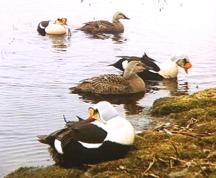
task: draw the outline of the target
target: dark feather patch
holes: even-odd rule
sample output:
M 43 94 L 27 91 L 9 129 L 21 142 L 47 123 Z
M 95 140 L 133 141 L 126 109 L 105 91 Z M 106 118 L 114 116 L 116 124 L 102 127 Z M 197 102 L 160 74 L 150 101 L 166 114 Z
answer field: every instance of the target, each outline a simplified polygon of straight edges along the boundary
M 116 62 L 115 63 L 110 65 L 110 66 L 114 66 L 114 67 L 119 69 L 123 71 L 122 63 L 126 60 L 129 62 L 132 61 L 140 61 L 146 65 L 146 69 L 142 72 L 137 74 L 144 80 L 163 80 L 164 78 L 158 73 L 157 72 L 161 71 L 160 70 L 159 66 L 155 63 L 157 61 L 151 58 L 145 53 L 144 54 L 142 57 L 130 56 L 116 56 L 122 58 L 120 59 Z
M 152 70 L 156 71 L 156 72 L 160 71 L 160 70 L 159 66 L 155 63 L 155 60 L 147 56 L 146 52 L 141 58 L 141 61 L 146 65 L 152 68 Z
M 45 28 L 48 26 L 49 22 L 50 21 L 41 21 L 38 25 L 37 30 L 40 35 L 45 36 L 46 35 Z

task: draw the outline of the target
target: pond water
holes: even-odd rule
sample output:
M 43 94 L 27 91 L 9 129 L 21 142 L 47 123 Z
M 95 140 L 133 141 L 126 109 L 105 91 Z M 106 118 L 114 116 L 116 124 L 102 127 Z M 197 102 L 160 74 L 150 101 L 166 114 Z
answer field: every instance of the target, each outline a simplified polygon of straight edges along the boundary
M 64 123 L 62 117 L 63 113 L 69 119 L 74 119 L 76 115 L 85 117 L 89 105 L 103 99 L 71 94 L 69 88 L 75 85 L 82 79 L 106 73 L 121 73 L 118 70 L 107 65 L 116 61 L 119 55 L 131 55 L 140 56 L 145 52 L 151 57 L 160 62 L 168 60 L 174 55 L 187 54 L 192 62 L 193 66 L 187 75 L 180 68 L 178 80 L 149 83 L 147 94 L 120 100 L 112 99 L 111 101 L 121 114 L 129 119 L 137 130 L 141 130 L 147 127 L 150 120 L 149 116 L 143 116 L 143 111 L 149 108 L 155 99 L 166 96 L 190 94 L 199 90 L 216 86 L 216 10 L 215 12 L 216 2 L 212 0 L 166 0 L 139 0 L 135 1 L 129 0 L 93 0 L 74 1 L 64 0 L 36 0 L 21 0 L 17 1 L 7 0 L 0 7 L 1 26 L 0 31 L 0 127 L 0 177 L 21 166 L 40 166 L 53 164 L 47 151 L 47 146 L 37 142 L 36 135 L 45 134 L 63 127 Z M 115 11 L 121 11 L 131 19 L 122 21 L 125 27 L 125 32 L 118 38 L 110 36 L 106 39 L 95 39 L 79 31 L 74 30 L 84 22 L 97 19 L 111 20 L 112 16 Z M 57 17 L 67 17 L 72 31 L 72 37 L 59 37 L 39 36 L 36 30 L 38 22 Z

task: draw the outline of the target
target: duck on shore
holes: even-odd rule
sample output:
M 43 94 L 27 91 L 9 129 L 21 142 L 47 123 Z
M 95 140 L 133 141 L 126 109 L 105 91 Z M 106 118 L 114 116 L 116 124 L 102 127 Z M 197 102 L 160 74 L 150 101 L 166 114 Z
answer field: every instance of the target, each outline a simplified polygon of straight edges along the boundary
M 107 160 L 115 159 L 124 156 L 129 150 L 134 142 L 135 132 L 133 127 L 129 121 L 119 115 L 113 106 L 109 102 L 105 101 L 102 101 L 98 103 L 89 107 L 88 112 L 89 118 L 86 120 L 79 121 L 73 124 L 68 125 L 67 127 L 54 132 L 49 135 L 44 135 L 38 136 L 38 140 L 42 143 L 50 145 L 50 152 L 55 162 L 63 166 L 79 165 L 83 163 L 94 163 L 102 161 Z
M 108 21 L 102 20 L 95 21 L 91 21 L 86 23 L 80 28 L 78 30 L 84 31 L 84 32 L 92 34 L 104 33 L 113 34 L 123 33 L 124 31 L 124 27 L 122 23 L 121 24 L 120 19 L 130 19 L 122 13 L 120 12 L 116 12 L 113 16 L 112 23 Z
M 146 65 L 147 66 L 146 69 L 139 73 L 137 74 L 144 80 L 157 80 L 170 79 L 177 78 L 178 72 L 178 67 L 180 67 L 184 69 L 187 74 L 189 69 L 193 66 L 192 65 L 189 59 L 186 55 L 176 56 L 173 57 L 169 60 L 161 64 L 157 64 L 155 60 L 147 56 L 147 54 L 145 54 L 141 57 L 131 56 L 120 56 L 121 58 L 116 62 L 110 65 L 123 71 L 126 67 L 129 62 L 132 61 L 140 61 Z
M 45 36 L 46 34 L 51 35 L 63 35 L 71 32 L 70 31 L 70 30 L 67 25 L 67 18 L 57 18 L 56 20 L 52 21 L 53 20 L 45 21 L 41 21 L 38 25 L 37 30 L 40 35 Z
M 136 74 L 140 72 L 141 72 L 145 69 L 145 65 L 140 61 L 132 61 L 128 63 L 128 64 L 122 75 L 111 74 L 107 74 L 96 77 L 89 78 L 84 80 L 77 86 L 70 88 L 72 91 L 72 93 L 88 93 L 106 95 L 124 95 L 145 92 L 145 84 L 143 80 Z

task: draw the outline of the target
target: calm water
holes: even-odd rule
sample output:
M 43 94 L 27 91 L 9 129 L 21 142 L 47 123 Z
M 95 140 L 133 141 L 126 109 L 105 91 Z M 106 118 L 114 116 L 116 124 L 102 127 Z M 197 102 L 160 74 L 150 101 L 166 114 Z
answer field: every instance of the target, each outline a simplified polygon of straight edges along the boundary
M 140 56 L 145 52 L 151 57 L 161 62 L 168 60 L 174 55 L 187 54 L 193 63 L 193 67 L 186 76 L 181 69 L 177 82 L 169 81 L 148 84 L 149 91 L 144 95 L 120 100 L 112 99 L 111 101 L 123 116 L 127 117 L 138 130 L 148 127 L 150 117 L 142 117 L 142 111 L 150 107 L 153 101 L 159 97 L 184 94 L 189 94 L 202 89 L 216 86 L 216 13 L 215 9 L 216 5 L 215 0 L 202 0 L 198 1 L 192 0 L 167 0 L 167 4 L 161 0 L 159 4 L 157 0 L 139 0 L 135 1 L 107 0 L 102 1 L 98 0 L 91 1 L 83 0 L 85 2 L 64 0 L 59 1 L 55 0 L 21 0 L 17 1 L 9 0 L 4 2 L 0 7 L 1 26 L 0 31 L 0 137 L 0 177 L 21 166 L 34 166 L 49 165 L 53 163 L 48 154 L 46 146 L 37 142 L 36 135 L 49 133 L 54 130 L 61 128 L 64 124 L 62 117 L 64 113 L 68 119 L 74 119 L 76 114 L 85 117 L 87 108 L 90 104 L 102 99 L 70 94 L 69 88 L 77 84 L 81 79 L 105 73 L 119 73 L 119 71 L 107 65 L 117 60 L 116 55 L 135 55 Z M 124 22 L 126 32 L 116 39 L 111 36 L 107 39 L 93 39 L 83 33 L 74 30 L 84 22 L 95 19 L 105 19 L 110 20 L 113 14 L 119 9 L 132 19 Z M 72 36 L 63 38 L 42 37 L 37 34 L 36 27 L 39 21 L 56 17 L 68 17 L 68 22 L 72 29 Z

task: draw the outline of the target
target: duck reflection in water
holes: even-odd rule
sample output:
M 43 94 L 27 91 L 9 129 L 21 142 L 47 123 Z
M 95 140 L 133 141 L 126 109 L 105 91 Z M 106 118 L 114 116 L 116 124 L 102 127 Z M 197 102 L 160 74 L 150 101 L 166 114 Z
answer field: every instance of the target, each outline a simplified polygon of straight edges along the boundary
M 110 39 L 116 44 L 121 44 L 125 41 L 126 41 L 128 40 L 121 35 L 123 34 L 90 34 L 89 36 L 89 33 L 87 37 L 91 39 L 98 39 L 103 40 Z
M 172 79 L 172 80 L 153 81 L 146 81 L 147 89 L 148 92 L 154 92 L 160 90 L 164 90 L 169 91 L 169 93 L 171 96 L 186 95 L 188 94 L 189 87 L 188 86 L 188 82 L 184 81 L 180 81 L 176 79 Z
M 130 95 L 120 95 L 122 96 L 116 95 L 94 95 L 87 93 L 79 93 L 79 98 L 85 102 L 87 103 L 91 103 L 95 104 L 99 102 L 104 100 L 109 102 L 112 104 L 116 104 L 118 105 L 123 104 L 123 106 L 128 116 L 129 115 L 133 115 L 138 114 L 143 111 L 143 107 L 138 104 L 138 101 L 142 99 L 143 98 L 145 93 L 138 93 Z M 72 94 L 72 91 L 71 92 Z
M 58 51 L 66 51 L 70 44 L 70 36 L 59 36 L 49 35 L 49 39 L 51 40 L 52 44 L 52 48 Z

